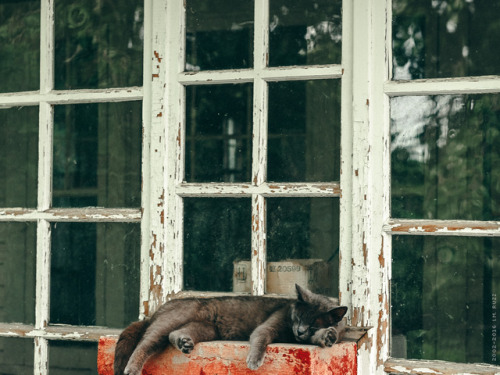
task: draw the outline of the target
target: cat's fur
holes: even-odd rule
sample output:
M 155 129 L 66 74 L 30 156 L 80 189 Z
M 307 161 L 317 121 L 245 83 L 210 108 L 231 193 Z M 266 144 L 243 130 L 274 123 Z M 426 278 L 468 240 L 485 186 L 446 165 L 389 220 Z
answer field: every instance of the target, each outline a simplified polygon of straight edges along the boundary
M 247 296 L 179 299 L 167 302 L 149 319 L 133 323 L 122 332 L 116 346 L 114 368 L 115 375 L 140 375 L 144 364 L 149 357 L 165 349 L 169 343 L 185 353 L 190 353 L 197 342 L 216 340 L 250 340 L 250 349 L 247 359 L 247 364 L 250 369 L 257 369 L 263 362 L 267 345 L 273 342 L 293 343 L 298 342 L 318 345 L 323 347 L 330 346 L 341 340 L 345 326 L 344 316 L 347 309 L 328 297 L 322 296 L 296 285 L 298 299 Z

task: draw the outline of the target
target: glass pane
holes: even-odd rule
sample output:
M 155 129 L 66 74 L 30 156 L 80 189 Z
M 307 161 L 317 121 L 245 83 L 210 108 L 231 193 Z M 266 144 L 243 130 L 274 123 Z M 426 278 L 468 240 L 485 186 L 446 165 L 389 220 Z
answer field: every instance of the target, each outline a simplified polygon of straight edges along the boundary
M 233 287 L 233 270 L 238 262 L 250 259 L 251 245 L 251 204 L 250 199 L 241 198 L 237 199 L 231 198 L 193 198 L 184 200 L 185 204 L 184 223 L 184 286 L 186 290 L 213 291 L 231 291 Z
M 403 80 L 425 78 L 456 77 L 480 75 L 491 75 L 500 73 L 500 63 L 497 52 L 497 35 L 500 29 L 500 3 L 496 1 L 477 1 L 467 0 L 463 1 L 425 0 L 393 0 L 393 78 Z
M 97 343 L 85 342 L 59 341 L 49 341 L 49 371 L 50 375 L 93 375 L 97 374 Z
M 142 135 L 141 102 L 130 102 L 126 103 L 110 103 L 55 106 L 54 147 L 54 161 L 53 184 L 54 193 L 53 206 L 58 207 L 80 207 L 89 206 L 112 207 L 141 207 L 141 157 Z
M 338 181 L 340 176 L 340 80 L 315 80 L 309 81 L 278 82 L 269 84 L 269 100 L 268 181 L 299 182 Z
M 500 289 L 500 259 L 497 251 L 500 247 L 500 239 L 494 238 L 432 237 L 424 236 L 393 236 L 392 292 L 392 357 L 416 359 L 443 360 L 455 362 L 480 362 L 495 363 L 500 353 L 497 342 L 497 296 Z
M 500 220 L 500 147 L 500 95 L 444 95 L 437 96 L 399 97 L 391 99 L 392 175 L 392 216 L 425 219 L 449 219 Z
M 268 263 L 267 282 L 267 293 L 285 291 L 281 288 L 288 287 L 289 293 L 295 294 L 294 284 L 298 283 L 316 292 L 332 296 L 338 297 L 339 237 L 339 200 L 330 198 L 271 198 L 267 201 L 267 259 Z M 278 281 L 273 282 L 271 278 Z
M 27 207 L 32 208 L 36 207 L 37 201 L 38 131 L 38 107 L 21 107 L 23 108 L 0 109 L 0 207 Z
M 254 29 L 253 25 L 254 11 L 253 1 L 245 0 L 219 0 L 215 1 L 197 0 L 188 0 L 186 8 L 186 71 L 249 68 L 253 66 L 253 37 Z
M 55 0 L 55 89 L 96 88 L 138 86 L 142 85 L 143 49 L 144 34 L 143 21 L 143 0 L 114 1 L 82 0 L 77 2 L 68 0 Z
M 34 324 L 35 306 L 35 285 L 36 223 L 6 222 L 0 222 L 0 322 Z
M 140 224 L 120 223 L 53 223 L 52 228 L 51 294 L 50 314 L 52 323 L 58 323 L 80 325 L 95 325 L 122 328 L 138 318 L 140 258 Z
M 40 0 L 30 0 L 21 1 L 17 0 L 5 0 L 0 2 L 0 92 L 6 92 L 39 90 L 40 72 Z
M 317 1 L 303 0 L 270 0 L 270 47 L 269 66 L 292 65 L 340 64 L 341 60 L 342 16 L 342 0 L 321 0 Z
M 190 86 L 186 88 L 187 109 L 186 118 L 186 164 L 185 179 L 189 182 L 247 182 L 251 181 L 252 125 L 253 92 L 251 84 L 240 84 L 237 85 Z
M 0 337 L 0 374 L 5 375 L 33 375 L 34 371 L 33 365 L 34 351 L 34 345 L 33 340 L 22 338 L 6 338 Z

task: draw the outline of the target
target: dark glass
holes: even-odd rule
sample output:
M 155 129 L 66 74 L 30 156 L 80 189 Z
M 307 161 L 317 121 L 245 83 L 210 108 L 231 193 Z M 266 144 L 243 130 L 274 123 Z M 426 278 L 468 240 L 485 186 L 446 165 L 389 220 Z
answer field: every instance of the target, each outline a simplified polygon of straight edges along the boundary
M 394 236 L 391 292 L 392 316 L 392 356 L 402 358 L 452 361 L 453 362 L 482 362 L 496 364 L 500 352 L 497 341 L 498 316 L 497 311 L 497 299 L 500 288 L 500 263 L 497 250 L 500 246 L 500 240 L 496 238 L 479 238 L 412 236 Z
M 51 288 L 50 321 L 54 324 L 95 325 L 121 328 L 138 318 L 140 263 L 140 225 L 127 223 L 53 223 L 52 228 Z
M 340 177 L 340 80 L 314 80 L 308 81 L 278 82 L 269 84 L 269 99 L 268 180 L 283 182 L 301 182 L 338 181 Z
M 34 344 L 33 340 L 24 338 L 10 338 L 0 337 L 0 370 L 2 375 L 8 375 L 12 374 L 19 375 L 32 375 L 34 372 L 33 364 L 34 354 Z
M 142 136 L 141 102 L 123 103 L 82 104 L 81 105 L 55 106 L 54 146 L 54 161 L 53 184 L 54 194 L 53 203 L 54 207 L 82 207 L 89 206 L 112 207 L 141 207 L 141 158 Z
M 68 0 L 55 0 L 55 89 L 98 88 L 136 86 L 142 86 L 144 26 L 143 21 L 143 0 L 116 1 L 110 0 L 81 0 L 77 2 Z
M 252 128 L 252 99 L 253 93 L 251 84 L 230 85 L 188 86 L 186 90 L 187 109 L 186 118 L 186 163 L 185 178 L 187 182 L 249 182 L 251 178 Z
M 0 222 L 0 322 L 34 324 L 35 316 L 35 291 L 36 237 L 36 223 L 6 222 Z
M 0 1 L 0 92 L 13 92 L 35 90 L 39 90 L 40 74 L 40 0 L 30 0 L 21 1 L 15 0 Z
M 190 198 L 184 200 L 185 204 L 184 217 L 184 288 L 188 290 L 209 291 L 233 291 L 233 276 L 235 264 L 240 261 L 250 259 L 251 247 L 251 204 L 250 199 L 240 198 Z
M 304 268 L 309 269 L 308 280 L 310 289 L 317 292 L 333 296 L 338 296 L 339 239 L 339 200 L 334 198 L 271 198 L 266 200 L 267 210 L 267 262 L 318 260 L 314 264 L 308 265 Z M 273 270 L 268 268 L 268 276 Z
M 321 0 L 317 1 L 303 0 L 270 0 L 270 32 L 269 41 L 270 45 L 269 60 L 269 66 L 292 65 L 341 64 L 342 16 L 342 0 Z
M 497 55 L 497 35 L 500 28 L 500 3 L 496 1 L 451 1 L 437 0 L 433 1 L 425 0 L 393 0 L 393 78 L 399 80 L 427 78 L 457 77 L 483 75 L 496 75 L 500 73 L 500 62 Z
M 249 68 L 253 66 L 254 2 L 247 0 L 187 0 L 186 5 L 186 71 Z
M 91 342 L 54 341 L 49 341 L 49 371 L 50 375 L 93 375 L 97 374 L 97 343 Z
M 36 207 L 37 201 L 38 148 L 38 107 L 21 107 L 23 108 L 0 109 L 0 207 L 27 207 L 32 208 Z
M 398 97 L 391 99 L 392 216 L 402 218 L 435 219 L 500 220 L 500 147 L 500 95 L 491 95 L 457 95 Z

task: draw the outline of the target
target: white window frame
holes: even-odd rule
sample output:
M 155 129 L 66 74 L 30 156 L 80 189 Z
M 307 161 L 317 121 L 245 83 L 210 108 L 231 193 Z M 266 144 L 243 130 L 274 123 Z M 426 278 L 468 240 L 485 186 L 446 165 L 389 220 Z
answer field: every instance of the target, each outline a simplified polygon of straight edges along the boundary
M 118 334 L 121 330 L 99 327 L 90 327 L 70 325 L 49 325 L 50 305 L 51 241 L 51 223 L 63 222 L 124 223 L 140 223 L 142 219 L 141 208 L 52 208 L 53 144 L 54 114 L 54 106 L 87 103 L 101 103 L 138 101 L 143 100 L 143 87 L 132 87 L 84 90 L 54 90 L 54 0 L 41 0 L 40 45 L 40 89 L 35 91 L 0 94 L 0 108 L 31 106 L 39 106 L 39 127 L 37 209 L 15 208 L 0 208 L 0 222 L 33 222 L 37 224 L 36 237 L 36 283 L 35 320 L 34 324 L 0 323 L 0 337 L 24 337 L 34 339 L 34 374 L 45 375 L 49 373 L 49 340 L 98 341 L 100 336 L 110 334 Z M 152 4 L 150 0 L 145 0 L 145 33 L 151 33 L 151 18 Z M 149 156 L 143 148 L 143 165 L 149 165 Z M 151 70 L 149 63 L 144 63 L 144 71 Z M 150 112 L 142 112 L 146 123 Z M 146 198 L 143 193 L 141 206 L 145 207 Z M 141 225 L 141 233 L 144 238 L 145 225 Z M 145 49 L 150 41 L 146 38 Z M 144 186 L 148 187 L 148 181 L 144 181 Z
M 39 106 L 39 139 L 38 204 L 36 209 L 5 208 L 0 209 L 0 221 L 28 221 L 37 223 L 37 257 L 36 316 L 34 325 L 0 323 L 0 337 L 34 337 L 35 374 L 48 374 L 48 340 L 97 340 L 101 335 L 116 334 L 119 330 L 93 327 L 49 326 L 50 222 L 141 222 L 141 282 L 139 308 L 140 317 L 150 315 L 158 306 L 182 290 L 183 197 L 250 197 L 252 201 L 252 262 L 252 295 L 262 295 L 265 291 L 265 197 L 330 197 L 340 200 L 340 250 L 339 291 L 341 302 L 349 307 L 349 318 L 352 325 L 371 327 L 358 349 L 358 374 L 413 373 L 425 374 L 434 371 L 463 372 L 464 368 L 480 371 L 482 366 L 390 359 L 390 330 L 391 238 L 393 234 L 472 236 L 500 236 L 500 222 L 421 220 L 394 219 L 390 217 L 390 130 L 389 101 L 392 96 L 411 95 L 482 93 L 500 92 L 500 77 L 479 77 L 398 82 L 390 80 L 392 55 L 391 42 L 391 0 L 343 0 L 342 64 L 337 65 L 267 68 L 269 0 L 255 0 L 254 59 L 253 69 L 193 72 L 184 72 L 184 0 L 144 0 L 144 86 L 98 90 L 54 90 L 54 16 L 53 1 L 41 0 L 41 32 L 40 91 L 0 94 L 0 107 Z M 143 180 L 141 209 L 51 209 L 53 105 L 61 104 L 113 102 L 143 100 Z M 266 184 L 267 110 L 267 82 L 308 79 L 341 79 L 341 179 L 334 183 Z M 184 152 L 182 148 L 184 132 L 185 85 L 242 83 L 254 83 L 253 122 L 252 182 L 247 184 L 199 184 L 183 182 Z

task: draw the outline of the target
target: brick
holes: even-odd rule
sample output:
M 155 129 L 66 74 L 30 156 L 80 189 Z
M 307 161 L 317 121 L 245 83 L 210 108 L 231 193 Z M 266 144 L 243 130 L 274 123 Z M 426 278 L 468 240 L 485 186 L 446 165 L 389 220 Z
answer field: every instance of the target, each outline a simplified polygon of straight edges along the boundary
M 249 342 L 221 341 L 198 343 L 193 352 L 187 355 L 172 347 L 167 348 L 164 352 L 151 358 L 144 367 L 142 375 L 165 375 L 169 374 L 182 375 L 262 375 L 266 374 L 281 375 L 299 374 L 310 375 L 322 374 L 357 375 L 356 342 L 343 342 L 330 348 L 321 348 L 316 346 L 292 344 L 272 344 L 268 346 L 264 364 L 256 371 L 249 370 L 246 365 L 246 357 L 249 350 Z M 107 336 L 100 339 L 98 353 L 98 374 L 103 375 L 113 375 L 114 348 L 118 337 Z

